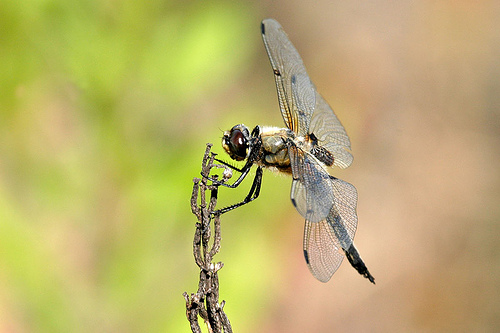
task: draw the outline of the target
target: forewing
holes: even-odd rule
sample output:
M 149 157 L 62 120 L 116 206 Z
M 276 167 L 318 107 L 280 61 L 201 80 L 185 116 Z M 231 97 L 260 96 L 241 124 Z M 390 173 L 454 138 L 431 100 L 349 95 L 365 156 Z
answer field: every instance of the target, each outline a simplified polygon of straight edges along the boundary
M 328 150 L 334 157 L 334 165 L 343 168 L 348 167 L 352 162 L 353 158 L 350 152 L 350 141 L 344 128 L 329 105 L 316 90 L 307 73 L 301 57 L 278 22 L 272 19 L 267 19 L 262 22 L 262 34 L 264 43 L 274 72 L 280 107 L 285 123 L 288 127 L 300 136 L 305 136 L 312 133 L 318 138 L 318 144 Z
M 309 123 L 316 104 L 316 90 L 307 73 L 301 57 L 278 22 L 273 19 L 264 19 L 261 26 L 263 41 L 274 72 L 280 108 L 286 126 L 299 135 L 304 136 L 308 134 Z
M 326 220 L 314 223 L 306 220 L 305 224 L 303 246 L 304 254 L 309 270 L 315 278 L 322 282 L 327 282 L 339 267 L 344 257 L 343 253 L 340 252 L 340 246 L 332 228 Z
M 353 157 L 350 152 L 351 147 L 349 138 L 343 126 L 331 108 L 321 95 L 316 91 L 315 105 L 314 112 L 310 121 L 309 133 L 313 133 L 318 140 L 318 145 L 327 149 L 334 157 L 334 165 L 335 165 L 341 168 L 346 168 L 352 163 Z
M 312 155 L 291 144 L 288 149 L 293 178 L 291 192 L 291 199 L 293 204 L 301 215 L 307 220 L 311 222 L 319 222 L 326 218 L 334 204 L 334 188 L 330 176 L 318 160 Z
M 335 198 L 334 203 L 326 219 L 319 222 L 313 222 L 306 220 L 305 224 L 303 246 L 305 259 L 309 269 L 315 278 L 322 282 L 327 282 L 339 267 L 344 257 L 344 252 L 351 248 L 357 225 L 356 205 L 357 203 L 357 192 L 353 185 L 336 178 L 331 177 Z

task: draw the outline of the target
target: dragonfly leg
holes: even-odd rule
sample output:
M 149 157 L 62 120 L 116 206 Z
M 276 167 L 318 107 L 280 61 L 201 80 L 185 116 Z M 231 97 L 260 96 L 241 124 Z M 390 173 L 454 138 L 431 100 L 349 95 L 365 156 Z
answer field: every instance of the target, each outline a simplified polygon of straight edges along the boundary
M 240 185 L 243 180 L 248 174 L 250 170 L 253 163 L 249 163 L 247 162 L 243 168 L 239 169 L 227 163 L 220 160 L 216 159 L 216 161 L 220 162 L 228 167 L 241 173 L 241 174 L 237 180 L 232 184 L 228 184 L 224 183 L 217 179 L 212 178 L 208 175 L 201 173 L 202 177 L 211 181 L 215 184 L 230 188 L 235 188 Z
M 263 172 L 262 167 L 258 167 L 253 181 L 252 186 L 248 194 L 243 201 L 218 210 L 211 213 L 212 216 L 219 215 L 230 211 L 234 209 L 244 205 L 254 200 L 259 196 L 261 187 L 262 177 Z
M 245 167 L 244 167 L 241 169 L 240 169 L 229 163 L 219 159 L 215 158 L 214 159 L 214 160 L 228 167 L 233 170 L 238 171 L 238 172 L 243 173 Z

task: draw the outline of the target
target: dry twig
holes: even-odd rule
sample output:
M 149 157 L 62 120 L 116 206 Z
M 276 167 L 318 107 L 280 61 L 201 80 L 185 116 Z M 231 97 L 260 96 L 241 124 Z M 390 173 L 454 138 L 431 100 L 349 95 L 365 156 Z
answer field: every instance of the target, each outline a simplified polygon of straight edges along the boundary
M 219 289 L 218 272 L 223 266 L 223 262 L 212 263 L 212 259 L 219 252 L 221 239 L 220 216 L 216 214 L 211 220 L 211 215 L 215 210 L 219 184 L 207 184 L 207 178 L 193 178 L 194 185 L 191 200 L 192 213 L 198 218 L 193 243 L 193 252 L 196 264 L 200 269 L 200 279 L 197 292 L 190 295 L 185 291 L 183 295 L 186 301 L 186 314 L 190 324 L 192 332 L 201 332 L 197 317 L 203 318 L 208 327 L 209 332 L 224 332 L 231 333 L 232 329 L 229 321 L 223 310 L 225 301 L 219 302 Z M 202 175 L 209 175 L 212 168 L 224 168 L 223 176 L 219 183 L 225 183 L 232 175 L 230 168 L 222 165 L 213 164 L 215 155 L 209 152 L 213 144 L 207 144 L 202 165 Z M 213 219 L 213 241 L 210 248 L 209 244 L 212 234 L 210 223 Z M 207 206 L 206 197 L 206 191 L 210 191 L 210 198 Z

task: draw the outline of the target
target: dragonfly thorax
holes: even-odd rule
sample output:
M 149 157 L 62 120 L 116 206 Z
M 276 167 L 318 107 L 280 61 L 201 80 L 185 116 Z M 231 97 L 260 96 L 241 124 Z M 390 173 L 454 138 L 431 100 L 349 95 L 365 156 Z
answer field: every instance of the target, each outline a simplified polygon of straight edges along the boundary
M 288 148 L 295 138 L 295 134 L 290 130 L 285 128 L 269 127 L 260 127 L 261 153 L 261 159 L 257 163 L 266 167 L 276 167 L 278 171 L 287 172 L 291 172 L 290 165 L 290 161 L 288 152 Z

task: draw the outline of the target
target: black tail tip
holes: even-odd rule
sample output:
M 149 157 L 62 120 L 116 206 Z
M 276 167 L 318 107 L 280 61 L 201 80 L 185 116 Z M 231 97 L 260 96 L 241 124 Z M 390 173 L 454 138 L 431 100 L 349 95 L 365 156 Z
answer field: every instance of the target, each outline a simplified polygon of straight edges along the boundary
M 366 272 L 362 275 L 366 278 L 372 283 L 375 285 L 376 284 L 375 281 L 374 277 L 370 274 L 368 270 L 366 270 Z
M 359 274 L 360 274 L 366 278 L 375 285 L 375 280 L 368 270 L 365 264 L 361 258 L 358 252 L 354 246 L 354 244 L 351 244 L 349 248 L 346 250 L 344 250 L 346 256 L 351 265 L 357 270 Z

